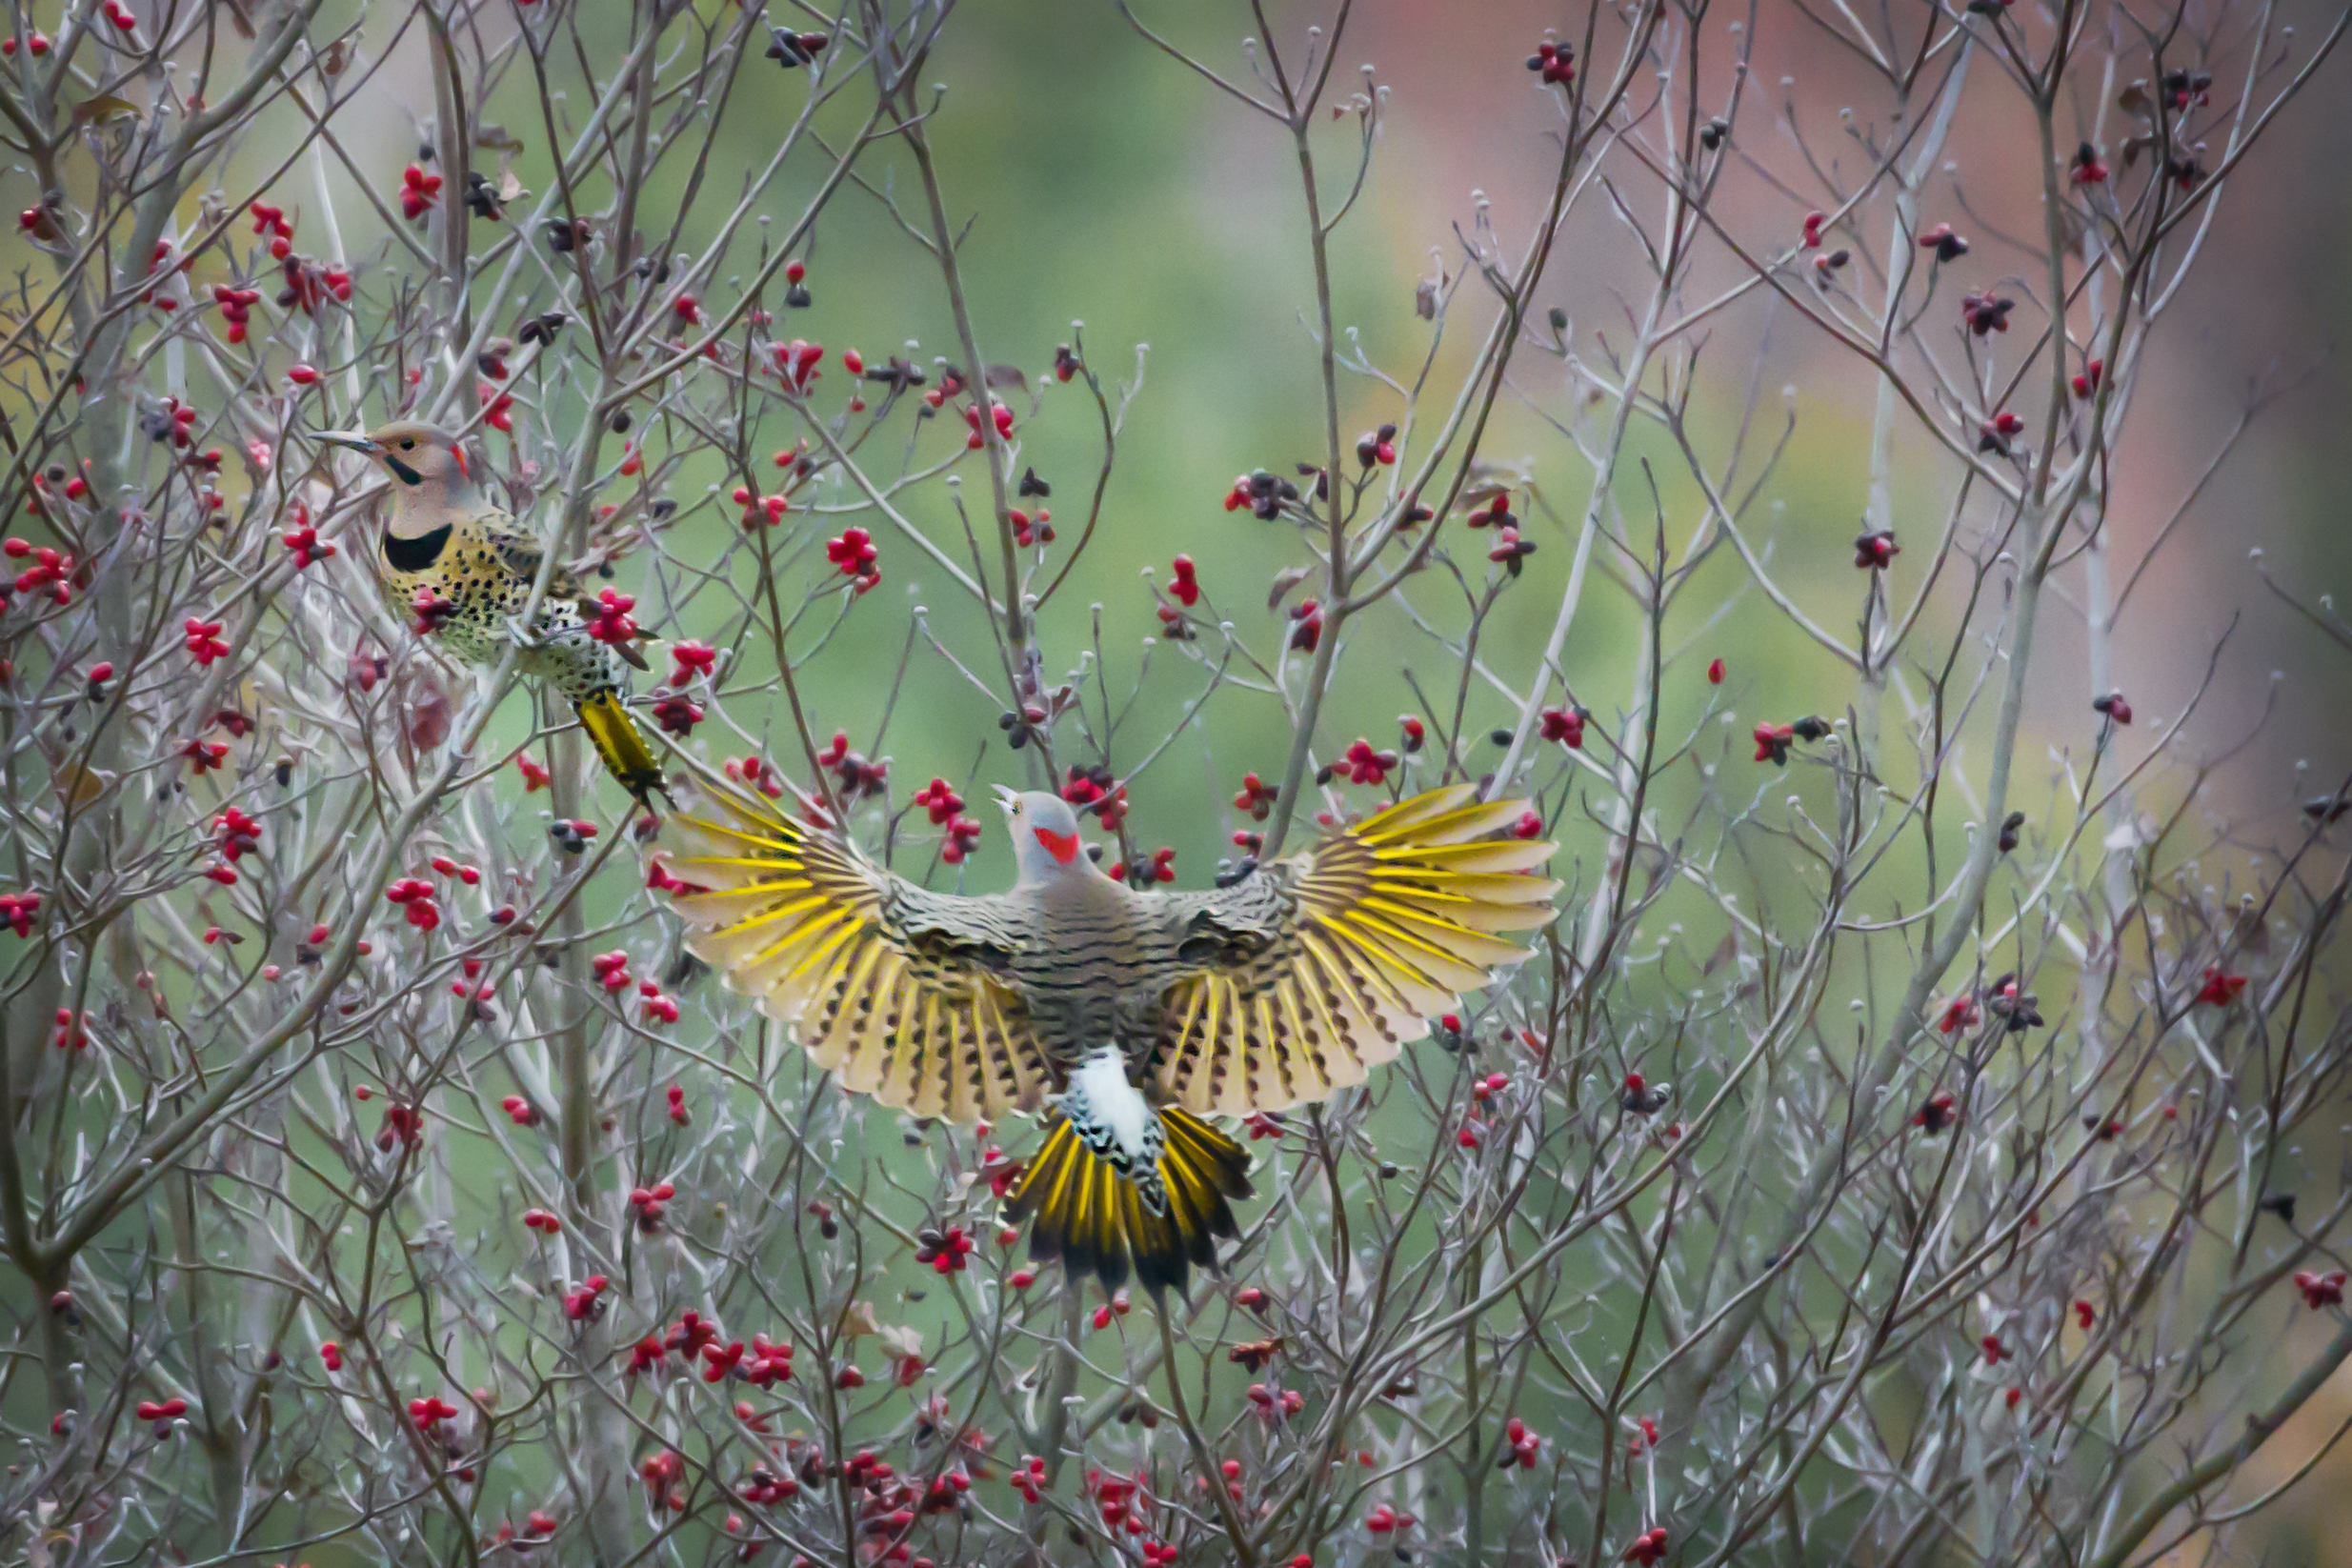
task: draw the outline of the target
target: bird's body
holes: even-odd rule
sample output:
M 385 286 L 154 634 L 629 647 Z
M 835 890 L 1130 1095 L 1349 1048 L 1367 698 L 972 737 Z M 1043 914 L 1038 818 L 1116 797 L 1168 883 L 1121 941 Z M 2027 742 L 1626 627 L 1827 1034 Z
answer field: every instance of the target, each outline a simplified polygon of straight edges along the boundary
M 1467 785 L 1411 798 L 1222 891 L 1141 892 L 1105 875 L 1082 851 L 1075 813 L 1052 794 L 1007 796 L 1021 878 L 1009 893 L 972 897 L 927 891 L 874 865 L 850 845 L 719 779 L 705 779 L 704 798 L 665 823 L 661 847 L 679 880 L 673 904 L 697 932 L 689 945 L 777 1018 L 848 1088 L 916 1115 L 966 1121 L 1051 1106 L 1048 1138 L 1011 1196 L 1014 1216 L 1035 1216 L 1032 1251 L 1116 1284 L 1132 1264 L 1147 1287 L 1183 1286 L 1188 1263 L 1211 1263 L 1214 1236 L 1234 1234 L 1227 1198 L 1248 1196 L 1246 1153 L 1203 1117 L 1278 1110 L 1361 1081 L 1495 969 L 1526 956 L 1493 934 L 1546 924 L 1555 883 L 1529 874 L 1553 846 L 1487 836 L 1523 814 L 1521 803 L 1480 803 Z
M 433 427 L 405 421 L 361 437 L 330 437 L 372 455 L 391 475 L 375 563 L 378 585 L 390 609 L 472 664 L 495 664 L 511 645 L 519 644 L 522 673 L 543 680 L 573 705 L 609 772 L 640 799 L 664 786 L 660 766 L 623 705 L 630 688 L 630 667 L 645 667 L 627 637 L 608 641 L 595 634 L 596 603 L 570 573 L 557 567 L 527 625 L 522 617 L 542 572 L 543 554 L 536 541 L 474 483 L 461 447 Z
M 445 647 L 472 663 L 495 663 L 512 641 L 539 573 L 540 551 L 505 513 L 487 507 L 452 517 L 421 535 L 406 539 L 386 529 L 379 546 L 378 580 L 386 602 L 395 614 L 413 619 L 424 613 L 419 604 L 448 606 L 428 615 Z M 570 573 L 557 569 L 532 622 L 520 662 L 525 673 L 544 679 L 575 705 L 605 693 L 626 693 L 630 686 L 629 664 L 618 648 L 591 636 L 585 593 Z

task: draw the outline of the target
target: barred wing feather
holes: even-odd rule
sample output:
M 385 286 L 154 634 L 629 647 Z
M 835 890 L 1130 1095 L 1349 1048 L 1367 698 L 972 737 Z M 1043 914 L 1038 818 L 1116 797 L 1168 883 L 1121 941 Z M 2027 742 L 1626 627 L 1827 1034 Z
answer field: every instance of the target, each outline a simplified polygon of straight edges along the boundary
M 1227 890 L 1170 898 L 1192 931 L 1219 944 L 1215 959 L 1170 989 L 1147 1069 L 1166 1100 L 1195 1112 L 1247 1115 L 1325 1098 L 1428 1033 L 1433 1019 L 1528 953 L 1498 935 L 1538 929 L 1553 920 L 1557 881 L 1529 874 L 1550 858 L 1553 843 L 1489 836 L 1522 817 L 1526 802 L 1478 802 L 1474 785 L 1427 792 L 1389 808 Z
M 699 769 L 692 804 L 665 818 L 654 851 L 687 888 L 671 892 L 670 902 L 693 931 L 687 946 L 767 1015 L 786 1024 L 815 1062 L 836 1073 L 844 1087 L 916 1116 L 967 1122 L 1035 1107 L 1052 1086 L 1047 1054 L 1030 1028 L 1022 999 L 990 972 L 989 956 L 1018 938 L 998 899 L 961 897 L 926 891 L 874 865 L 845 840 L 796 819 L 764 799 Z

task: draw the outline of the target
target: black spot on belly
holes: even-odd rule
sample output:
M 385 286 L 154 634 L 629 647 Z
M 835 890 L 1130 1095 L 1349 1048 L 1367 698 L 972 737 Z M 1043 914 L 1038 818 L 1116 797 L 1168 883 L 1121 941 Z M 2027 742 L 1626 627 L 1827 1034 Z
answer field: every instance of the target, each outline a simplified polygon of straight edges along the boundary
M 440 556 L 450 538 L 452 525 L 445 524 L 439 528 L 417 537 L 405 539 L 396 537 L 388 532 L 382 538 L 382 552 L 385 559 L 395 571 L 415 572 L 430 569 Z

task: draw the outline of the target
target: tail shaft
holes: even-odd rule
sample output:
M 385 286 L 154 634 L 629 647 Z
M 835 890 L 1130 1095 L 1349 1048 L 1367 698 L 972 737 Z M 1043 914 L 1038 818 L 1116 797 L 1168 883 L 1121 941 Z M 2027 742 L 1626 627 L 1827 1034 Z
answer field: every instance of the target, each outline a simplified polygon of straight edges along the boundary
M 604 767 L 624 789 L 643 802 L 653 793 L 665 789 L 664 773 L 645 735 L 613 691 L 606 690 L 583 699 L 577 704 L 578 716 Z
M 1010 1197 L 1009 1213 L 1015 1222 L 1034 1216 L 1030 1256 L 1040 1261 L 1059 1258 L 1071 1278 L 1093 1272 L 1109 1291 L 1124 1283 L 1130 1273 L 1156 1297 L 1171 1285 L 1182 1297 L 1192 1265 L 1216 1268 L 1215 1239 L 1238 1235 L 1228 1199 L 1250 1196 L 1249 1156 L 1239 1144 L 1196 1116 L 1170 1107 L 1156 1113 L 1161 1134 L 1156 1164 L 1160 1203 L 1151 1202 L 1146 1190 L 1112 1155 L 1099 1151 L 1065 1110 L 1055 1117 L 1043 1146 Z

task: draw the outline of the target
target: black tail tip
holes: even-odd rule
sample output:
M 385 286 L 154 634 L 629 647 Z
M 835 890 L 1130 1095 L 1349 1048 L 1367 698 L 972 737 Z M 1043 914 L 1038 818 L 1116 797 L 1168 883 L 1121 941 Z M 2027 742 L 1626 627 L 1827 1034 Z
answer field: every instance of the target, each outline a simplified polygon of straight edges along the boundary
M 1172 1290 L 1179 1302 L 1188 1301 L 1190 1268 L 1196 1262 L 1214 1273 L 1220 1272 L 1205 1237 L 1191 1248 L 1172 1235 L 1157 1244 L 1129 1244 L 1098 1248 L 1060 1232 L 1041 1219 L 1032 1225 L 1027 1256 L 1038 1265 L 1059 1263 L 1067 1288 L 1081 1291 L 1090 1277 L 1100 1285 L 1107 1301 L 1132 1279 L 1159 1304 Z M 1236 1235 L 1229 1216 L 1222 1235 Z

